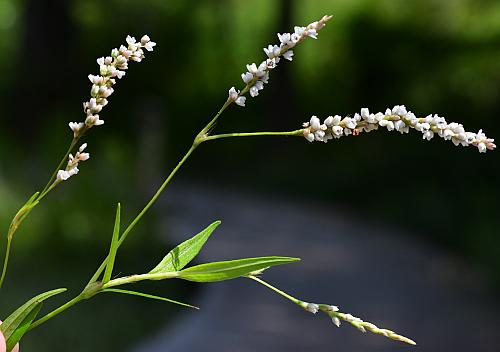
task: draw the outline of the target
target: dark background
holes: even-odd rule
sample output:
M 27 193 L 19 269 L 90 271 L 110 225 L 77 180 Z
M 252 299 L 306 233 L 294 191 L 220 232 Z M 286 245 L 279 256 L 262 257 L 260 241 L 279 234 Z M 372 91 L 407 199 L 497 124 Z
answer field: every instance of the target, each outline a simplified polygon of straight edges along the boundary
M 239 77 L 246 64 L 263 60 L 262 47 L 278 41 L 274 33 L 288 31 L 296 24 L 305 25 L 327 13 L 335 15 L 316 41 L 310 39 L 296 48 L 293 63 L 283 62 L 271 75 L 270 83 L 256 99 L 247 98 L 247 108 L 230 107 L 217 126 L 217 132 L 284 130 L 296 129 L 313 114 L 321 116 L 353 114 L 365 106 L 376 112 L 402 103 L 421 117 L 433 112 L 464 125 L 470 131 L 484 130 L 491 139 L 499 135 L 500 96 L 500 3 L 494 0 L 272 1 L 267 0 L 165 1 L 0 0 L 0 103 L 1 109 L 0 146 L 0 225 L 6 230 L 13 214 L 31 193 L 43 186 L 71 137 L 67 122 L 84 120 L 81 103 L 89 98 L 90 84 L 86 75 L 98 73 L 95 59 L 124 43 L 125 36 L 148 34 L 158 45 L 141 64 L 131 63 L 125 79 L 119 81 L 109 104 L 100 115 L 107 123 L 89 132 L 87 139 L 91 159 L 81 166 L 81 173 L 57 189 L 36 209 L 17 234 L 9 274 L 0 302 L 3 316 L 21 302 L 43 290 L 63 286 L 77 292 L 107 251 L 116 201 L 124 205 L 124 221 L 132 219 L 188 147 L 197 131 L 210 119 L 226 99 L 228 87 L 242 85 Z M 416 133 L 402 135 L 380 131 L 358 137 L 310 145 L 301 139 L 244 139 L 203 144 L 178 176 L 186 183 L 243 190 L 269 197 L 284 196 L 306 204 L 319 201 L 339 207 L 362 223 L 374 220 L 408 230 L 435 246 L 453 252 L 489 278 L 491 292 L 500 290 L 499 152 L 478 153 L 475 148 L 462 148 L 437 138 L 427 143 Z M 165 315 L 155 315 L 156 303 L 102 297 L 78 307 L 27 337 L 26 346 L 38 345 L 37 351 L 44 351 L 54 341 L 91 341 L 106 350 L 122 348 L 177 313 L 177 307 L 164 307 Z M 159 241 L 158 223 L 165 210 L 158 206 L 143 220 L 119 255 L 119 268 L 124 274 L 149 269 L 168 250 Z M 148 292 L 169 292 L 172 298 L 191 297 L 201 286 L 177 282 L 146 286 Z M 134 318 L 119 327 L 112 311 Z M 111 342 L 103 335 L 118 337 L 126 331 L 127 339 Z

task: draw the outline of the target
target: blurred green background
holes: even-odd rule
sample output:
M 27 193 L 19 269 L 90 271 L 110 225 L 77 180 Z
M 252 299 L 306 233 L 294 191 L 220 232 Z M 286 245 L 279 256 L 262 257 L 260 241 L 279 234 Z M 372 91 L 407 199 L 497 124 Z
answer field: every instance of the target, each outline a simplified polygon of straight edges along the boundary
M 263 46 L 277 42 L 276 32 L 290 31 L 296 23 L 304 25 L 328 13 L 335 16 L 316 41 L 310 40 L 296 48 L 293 63 L 285 62 L 272 72 L 270 83 L 257 99 L 248 98 L 246 108 L 230 107 L 216 128 L 220 132 L 296 129 L 312 115 L 353 114 L 364 106 L 375 112 L 402 103 L 418 115 L 437 113 L 474 131 L 482 128 L 492 139 L 500 134 L 500 3 L 496 0 L 319 0 L 313 1 L 227 0 L 209 1 L 119 0 L 0 0 L 0 98 L 2 110 L 0 133 L 0 224 L 5 231 L 13 214 L 29 195 L 43 186 L 71 137 L 67 122 L 84 120 L 81 103 L 89 98 L 90 84 L 86 75 L 97 73 L 96 59 L 123 43 L 126 35 L 148 34 L 158 45 L 142 64 L 132 63 L 101 115 L 107 124 L 87 134 L 91 159 L 81 166 L 81 173 L 49 196 L 46 203 L 37 208 L 16 236 L 10 272 L 0 302 L 2 315 L 41 290 L 65 286 L 77 291 L 107 251 L 116 201 L 123 202 L 125 221 L 132 218 L 189 146 L 196 132 L 210 119 L 227 97 L 228 87 L 241 85 L 240 75 L 246 64 L 264 59 Z M 480 154 L 473 148 L 462 149 L 442 140 L 423 141 L 417 132 L 406 135 L 379 132 L 333 142 L 308 144 L 302 139 L 248 139 L 209 143 L 200 148 L 178 177 L 208 185 L 228 185 L 269 195 L 286 194 L 305 201 L 318 200 L 340 205 L 363 221 L 377 219 L 428 236 L 428 241 L 452 250 L 486 272 L 500 286 L 499 152 Z M 139 321 L 150 318 L 152 327 L 176 313 L 176 308 L 165 307 L 165 316 L 154 315 L 157 304 L 132 298 L 114 299 L 103 296 L 54 320 L 52 329 L 39 329 L 36 351 L 45 351 L 55 338 L 67 344 L 76 339 L 71 324 L 99 327 L 83 330 L 82 351 L 97 343 L 106 351 L 109 340 L 102 338 L 102 329 L 110 329 L 111 336 L 121 336 L 124 329 L 114 325 L 115 320 L 131 317 L 125 334 L 132 340 L 147 333 Z M 166 209 L 153 209 L 120 254 L 119 267 L 125 274 L 153 267 L 167 249 L 157 238 L 157 221 Z M 174 299 L 196 294 L 196 286 L 177 283 L 147 286 L 148 293 L 169 291 Z M 119 309 L 125 315 L 106 317 L 107 310 Z M 121 338 L 118 348 L 129 343 Z M 60 331 L 56 338 L 50 330 Z

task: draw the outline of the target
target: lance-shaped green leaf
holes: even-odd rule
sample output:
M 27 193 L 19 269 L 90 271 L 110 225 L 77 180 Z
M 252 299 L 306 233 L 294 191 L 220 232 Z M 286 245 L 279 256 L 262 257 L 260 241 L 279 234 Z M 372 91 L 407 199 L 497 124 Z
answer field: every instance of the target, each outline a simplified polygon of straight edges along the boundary
M 195 258 L 214 230 L 220 225 L 221 221 L 216 221 L 193 237 L 185 241 L 177 246 L 167 254 L 159 264 L 153 269 L 149 273 L 153 274 L 157 273 L 178 271 L 185 267 L 193 258 Z
M 118 203 L 117 207 L 114 228 L 110 248 L 106 267 L 102 282 L 103 284 L 108 283 L 110 279 L 112 274 L 119 242 L 120 223 L 121 215 L 121 205 L 122 204 Z
M 163 301 L 195 309 L 199 309 L 198 307 L 190 305 L 186 303 L 181 302 L 166 298 L 158 296 L 143 293 L 134 291 L 118 289 L 105 289 L 100 292 L 107 292 L 125 294 L 129 295 L 133 295 L 142 297 L 152 299 Z
M 42 301 L 67 290 L 64 288 L 49 291 L 36 296 L 28 301 L 16 310 L 9 316 L 5 320 L 0 326 L 0 330 L 3 334 L 5 338 L 7 346 L 7 351 L 10 351 L 17 344 L 29 327 L 41 308 Z
M 299 258 L 272 256 L 267 257 L 247 258 L 235 260 L 209 263 L 203 264 L 188 268 L 178 272 L 178 278 L 190 281 L 201 282 L 212 282 L 228 280 L 243 276 L 253 272 L 262 270 L 273 266 L 292 263 L 300 260 Z

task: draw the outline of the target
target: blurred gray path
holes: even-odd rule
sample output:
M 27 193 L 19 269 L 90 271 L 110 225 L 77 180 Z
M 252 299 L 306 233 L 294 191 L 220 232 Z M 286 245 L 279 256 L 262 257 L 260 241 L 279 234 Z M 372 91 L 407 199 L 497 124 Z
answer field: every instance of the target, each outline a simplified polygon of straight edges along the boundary
M 347 214 L 326 204 L 313 204 L 291 199 L 280 199 L 226 190 L 210 190 L 204 187 L 175 183 L 164 198 L 167 217 L 164 225 L 180 242 L 217 219 L 224 220 L 201 253 L 200 261 L 222 260 L 265 255 L 285 255 L 302 257 L 301 263 L 268 269 L 263 278 L 295 296 L 309 301 L 337 304 L 342 310 L 415 339 L 420 344 L 416 348 L 375 335 L 362 333 L 345 324 L 337 329 L 326 316 L 307 313 L 257 283 L 247 279 L 239 279 L 229 282 L 207 284 L 193 303 L 201 307 L 200 311 L 183 311 L 175 326 L 163 329 L 133 348 L 134 352 L 254 351 L 405 351 L 418 349 L 422 351 L 499 351 L 497 345 L 500 328 L 498 299 L 488 292 L 486 279 L 452 256 L 389 226 L 364 221 L 362 214 Z

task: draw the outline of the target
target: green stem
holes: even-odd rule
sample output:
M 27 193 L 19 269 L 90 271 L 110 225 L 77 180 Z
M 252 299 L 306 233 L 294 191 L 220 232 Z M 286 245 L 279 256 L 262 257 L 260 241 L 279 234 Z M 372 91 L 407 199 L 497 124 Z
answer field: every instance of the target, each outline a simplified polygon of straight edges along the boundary
M 209 131 L 214 125 L 219 117 L 223 112 L 233 101 L 228 99 L 221 108 L 218 112 L 206 126 L 202 129 L 198 135 L 198 136 L 207 134 Z
M 0 280 L 0 288 L 2 287 L 6 274 L 7 269 L 9 260 L 11 246 L 12 238 L 11 236 L 8 236 L 7 240 L 7 244 L 3 266 L 2 272 Z
M 249 278 L 263 285 L 277 293 L 291 301 L 296 304 L 300 306 L 302 306 L 302 301 L 282 291 L 268 283 L 259 278 L 255 276 L 250 275 L 246 277 Z
M 54 317 L 83 300 L 85 300 L 85 298 L 81 295 L 79 295 L 74 298 L 58 308 L 47 314 L 30 325 L 29 330 L 31 330 L 42 324 L 48 320 Z
M 290 131 L 282 132 L 262 132 L 240 133 L 231 133 L 208 136 L 204 137 L 202 141 L 202 142 L 206 141 L 226 138 L 237 137 L 242 137 L 265 136 L 302 136 L 304 131 L 305 130 L 301 129 L 299 130 Z
M 147 280 L 159 280 L 175 278 L 180 275 L 176 272 L 168 272 L 166 273 L 144 274 L 133 275 L 119 278 L 110 281 L 102 286 L 102 289 L 106 289 L 108 288 L 136 282 Z

